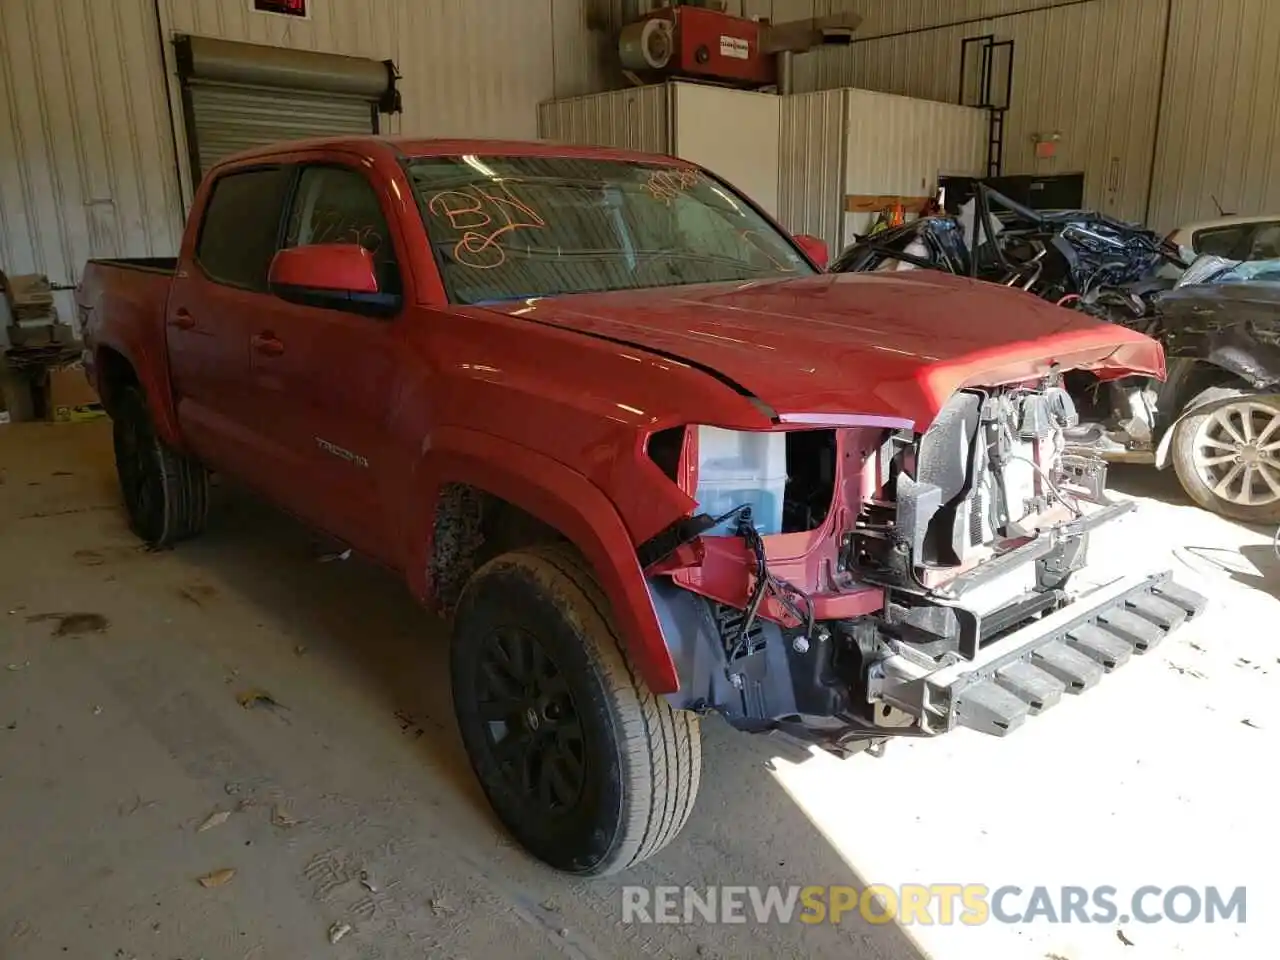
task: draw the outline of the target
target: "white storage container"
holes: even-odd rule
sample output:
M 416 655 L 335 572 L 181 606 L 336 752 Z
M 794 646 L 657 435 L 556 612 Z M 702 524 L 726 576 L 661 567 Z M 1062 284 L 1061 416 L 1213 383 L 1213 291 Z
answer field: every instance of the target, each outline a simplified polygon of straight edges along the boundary
M 698 482 L 695 496 L 701 512 L 718 517 L 745 503 L 751 504 L 753 524 L 762 536 L 781 533 L 786 480 L 786 434 L 781 432 L 759 433 L 726 430 L 702 425 L 698 429 Z M 736 519 L 709 531 L 708 535 L 733 535 Z

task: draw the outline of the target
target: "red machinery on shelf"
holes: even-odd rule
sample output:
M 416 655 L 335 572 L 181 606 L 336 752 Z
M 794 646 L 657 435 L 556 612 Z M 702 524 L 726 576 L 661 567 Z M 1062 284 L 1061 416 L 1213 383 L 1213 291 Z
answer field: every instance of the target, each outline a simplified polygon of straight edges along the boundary
M 660 7 L 624 26 L 618 43 L 622 67 L 643 82 L 680 76 L 758 88 L 780 83 L 780 55 L 800 53 L 824 44 L 848 44 L 862 17 L 852 13 L 777 24 L 729 15 L 714 2 L 674 2 Z

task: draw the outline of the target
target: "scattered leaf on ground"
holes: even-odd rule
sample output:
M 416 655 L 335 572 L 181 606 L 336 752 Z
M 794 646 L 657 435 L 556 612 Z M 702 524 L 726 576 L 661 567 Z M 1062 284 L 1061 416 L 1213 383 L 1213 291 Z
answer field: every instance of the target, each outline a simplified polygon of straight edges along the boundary
M 345 936 L 352 931 L 351 924 L 334 922 L 330 927 L 328 931 L 329 940 L 331 944 L 336 944 Z
M 297 825 L 300 821 L 291 816 L 285 809 L 277 805 L 273 807 L 271 821 L 273 825 L 282 828 L 288 828 Z
M 6 670 L 16 672 L 30 666 L 30 661 L 25 661 L 21 664 L 15 663 L 11 663 L 7 665 Z
M 196 832 L 203 832 L 224 824 L 229 818 L 232 812 L 224 810 L 217 810 L 210 814 L 198 828 Z
M 198 607 L 203 607 L 206 601 L 216 598 L 217 592 L 214 587 L 203 584 L 192 584 L 184 587 L 178 588 L 177 593 L 179 597 Z
M 212 888 L 219 887 L 227 883 L 235 876 L 236 872 L 233 868 L 225 868 L 198 878 L 198 882 L 205 888 Z
M 257 688 L 250 688 L 237 695 L 237 701 L 244 709 L 252 709 L 258 706 L 262 706 L 272 709 L 283 708 L 283 704 L 278 703 L 267 691 Z
M 56 637 L 75 636 L 91 633 L 103 633 L 109 628 L 109 621 L 102 615 L 95 613 L 47 613 L 31 615 L 26 618 L 28 623 L 58 621 L 52 635 Z

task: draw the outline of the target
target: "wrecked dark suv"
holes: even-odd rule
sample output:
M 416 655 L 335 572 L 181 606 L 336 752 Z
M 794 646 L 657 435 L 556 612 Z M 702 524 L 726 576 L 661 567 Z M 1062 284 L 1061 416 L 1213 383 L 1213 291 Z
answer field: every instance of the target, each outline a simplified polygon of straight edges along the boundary
M 1168 355 L 1168 377 L 1164 384 L 1154 385 L 1154 461 L 1161 467 L 1172 464 L 1184 489 L 1202 507 L 1247 522 L 1280 523 L 1280 260 L 1237 265 L 1219 273 L 1209 282 L 1183 284 L 1156 297 L 1159 335 Z
M 963 726 L 1000 736 L 1158 642 L 1204 605 L 1163 572 L 1143 570 L 1082 595 L 1071 580 L 1086 564 L 1089 533 L 1132 507 L 1107 501 L 1101 461 L 1065 453 L 1064 434 L 1077 420 L 1063 374 L 1162 376 L 1165 358 L 1151 338 L 991 286 L 939 275 L 904 277 L 824 276 L 816 242 L 788 236 L 747 198 L 707 171 L 668 157 L 544 144 L 354 138 L 283 144 L 220 162 L 201 182 L 177 261 L 91 261 L 77 296 L 85 323 L 86 364 L 113 420 L 119 481 L 132 529 L 152 544 L 176 544 L 205 528 L 210 470 L 224 473 L 403 576 L 413 593 L 449 617 L 454 710 L 473 769 L 497 815 L 529 850 L 557 868 L 584 875 L 618 871 L 661 850 L 687 821 L 702 769 L 699 716 L 715 712 L 745 732 L 779 731 L 842 755 L 900 736 L 932 737 Z
M 1108 461 L 1173 466 L 1182 486 L 1197 504 L 1244 522 L 1280 523 L 1280 370 L 1276 331 L 1280 324 L 1280 261 L 1235 264 L 1212 256 L 1188 265 L 1174 246 L 1148 229 L 1085 210 L 1033 211 L 978 183 L 973 196 L 955 216 L 930 216 L 858 241 L 840 255 L 830 269 L 838 273 L 902 273 L 925 269 L 982 279 L 1150 335 L 1164 345 L 1170 366 L 1166 380 L 1138 376 L 1102 381 L 1085 371 L 1071 371 L 1064 378 L 1082 420 L 1064 433 L 1071 452 Z

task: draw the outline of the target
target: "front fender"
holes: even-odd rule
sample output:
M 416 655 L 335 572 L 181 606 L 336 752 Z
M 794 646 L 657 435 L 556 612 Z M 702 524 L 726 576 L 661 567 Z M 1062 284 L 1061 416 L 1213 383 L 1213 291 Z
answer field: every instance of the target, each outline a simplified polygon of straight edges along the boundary
M 636 549 L 617 510 L 602 491 L 578 472 L 536 451 L 492 435 L 451 426 L 434 431 L 417 467 L 415 489 L 426 491 L 423 514 L 415 525 L 417 533 L 411 552 L 411 588 L 425 600 L 432 594 L 427 572 L 433 547 L 435 506 L 446 483 L 465 483 L 504 499 L 561 532 L 590 563 L 611 605 L 613 619 L 638 671 L 655 695 L 678 691 L 678 677 L 636 554 Z

